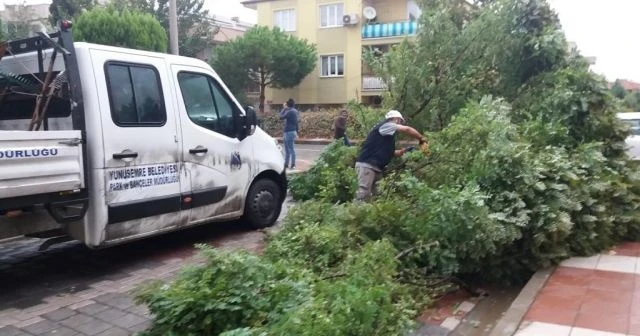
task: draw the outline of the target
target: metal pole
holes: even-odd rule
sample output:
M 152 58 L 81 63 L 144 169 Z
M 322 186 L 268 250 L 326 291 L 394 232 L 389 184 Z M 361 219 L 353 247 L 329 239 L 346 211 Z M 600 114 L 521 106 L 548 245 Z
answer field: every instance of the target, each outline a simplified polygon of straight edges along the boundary
M 170 0 L 169 5 L 169 29 L 170 51 L 172 54 L 179 55 L 178 36 L 177 12 L 177 7 L 176 0 Z

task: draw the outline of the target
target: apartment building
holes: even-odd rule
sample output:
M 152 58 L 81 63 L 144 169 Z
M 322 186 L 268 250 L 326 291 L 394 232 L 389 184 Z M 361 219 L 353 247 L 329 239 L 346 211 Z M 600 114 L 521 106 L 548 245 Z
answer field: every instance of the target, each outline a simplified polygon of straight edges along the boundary
M 249 0 L 242 3 L 247 7 L 257 10 L 257 24 L 271 27 L 276 26 L 287 32 L 317 45 L 318 60 L 316 69 L 304 79 L 298 87 L 292 89 L 278 90 L 269 89 L 266 93 L 266 105 L 280 105 L 289 98 L 293 98 L 302 106 L 330 105 L 340 105 L 352 100 L 373 104 L 379 103 L 382 94 L 386 88 L 382 80 L 374 75 L 362 62 L 362 48 L 376 48 L 383 52 L 391 46 L 415 35 L 418 29 L 417 19 L 421 12 L 415 0 Z

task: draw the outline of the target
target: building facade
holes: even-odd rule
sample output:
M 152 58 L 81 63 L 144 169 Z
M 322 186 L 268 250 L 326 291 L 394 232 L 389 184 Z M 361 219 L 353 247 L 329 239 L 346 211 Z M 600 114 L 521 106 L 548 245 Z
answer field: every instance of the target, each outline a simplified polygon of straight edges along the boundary
M 391 46 L 415 35 L 418 29 L 417 19 L 421 12 L 415 0 L 250 0 L 242 3 L 247 7 L 257 10 L 257 21 L 259 25 L 278 27 L 291 34 L 307 40 L 317 46 L 318 58 L 316 69 L 296 88 L 281 90 L 268 89 L 266 93 L 266 105 L 280 106 L 290 97 L 303 106 L 340 105 L 352 100 L 372 104 L 379 103 L 380 97 L 386 88 L 382 80 L 374 75 L 362 62 L 363 48 L 376 48 L 383 52 Z

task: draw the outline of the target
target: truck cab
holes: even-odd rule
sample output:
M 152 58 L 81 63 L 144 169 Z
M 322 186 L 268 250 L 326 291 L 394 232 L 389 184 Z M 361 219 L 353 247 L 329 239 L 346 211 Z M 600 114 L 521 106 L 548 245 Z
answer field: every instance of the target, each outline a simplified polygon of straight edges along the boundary
M 83 242 L 89 247 L 98 248 L 205 223 L 242 218 L 254 228 L 273 226 L 279 216 L 287 189 L 284 160 L 276 141 L 257 126 L 255 110 L 241 106 L 216 73 L 207 63 L 193 58 L 72 41 L 70 23 L 62 22 L 60 31 L 50 36 L 43 34 L 34 38 L 11 42 L 0 61 L 0 109 L 0 239 L 18 235 L 64 235 Z

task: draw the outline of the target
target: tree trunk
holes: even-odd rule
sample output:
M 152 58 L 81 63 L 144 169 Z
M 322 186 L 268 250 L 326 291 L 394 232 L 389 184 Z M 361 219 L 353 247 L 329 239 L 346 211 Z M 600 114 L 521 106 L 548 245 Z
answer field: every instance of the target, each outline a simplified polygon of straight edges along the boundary
M 264 106 L 265 108 L 265 92 L 266 88 L 265 79 L 265 75 L 264 71 L 261 71 L 260 78 L 260 86 L 259 109 L 260 113 L 264 115 L 265 111 Z
M 265 86 L 261 84 L 260 89 L 259 106 L 259 110 L 261 114 L 264 114 L 265 112 Z

